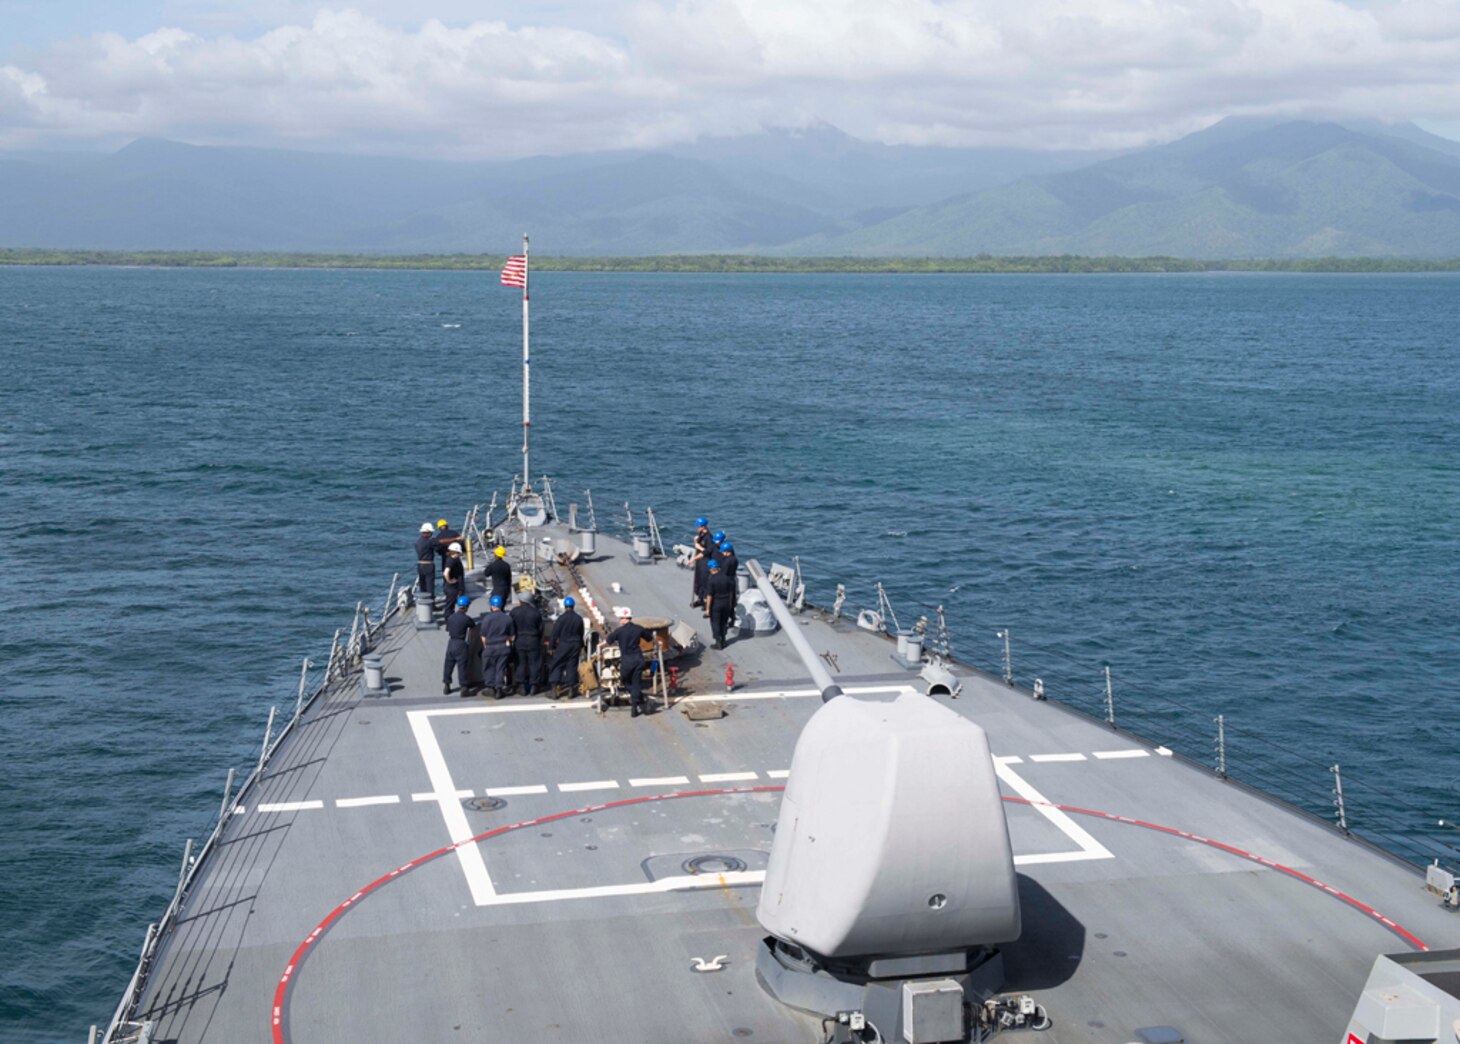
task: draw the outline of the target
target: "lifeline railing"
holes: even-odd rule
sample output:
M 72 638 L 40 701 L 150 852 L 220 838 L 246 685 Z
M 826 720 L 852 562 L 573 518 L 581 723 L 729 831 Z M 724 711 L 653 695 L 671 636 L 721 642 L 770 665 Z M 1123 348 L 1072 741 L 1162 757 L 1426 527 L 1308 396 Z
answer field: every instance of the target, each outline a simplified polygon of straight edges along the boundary
M 97 1026 L 91 1028 L 91 1041 L 103 1044 L 140 1044 L 151 1039 L 151 1024 L 133 1018 L 159 945 L 173 927 L 193 883 L 209 856 L 215 851 L 234 810 L 260 780 L 277 750 L 303 719 L 310 707 L 335 684 L 360 668 L 361 659 L 400 610 L 399 589 L 400 573 L 395 573 L 378 617 L 363 603 L 358 603 L 348 633 L 342 628 L 335 631 L 321 677 L 312 689 L 308 688 L 310 671 L 317 665 L 307 657 L 302 661 L 292 715 L 275 734 L 280 707 L 271 705 L 257 762 L 235 792 L 233 786 L 237 769 L 229 767 L 217 820 L 200 849 L 194 853 L 195 838 L 186 841 L 179 877 L 171 899 L 159 921 L 148 925 L 139 961 L 112 1018 L 98 1039 Z
M 1048 699 L 1104 724 L 1112 730 L 1169 749 L 1185 760 L 1209 768 L 1218 777 L 1329 823 L 1346 835 L 1420 870 L 1435 860 L 1460 864 L 1460 846 L 1452 843 L 1438 816 L 1374 784 L 1353 769 L 1297 751 L 1235 721 L 1230 709 L 1218 713 L 1146 688 L 1137 696 L 1121 686 L 1117 667 L 1110 659 L 1084 660 L 1032 643 L 1009 626 L 979 621 L 949 624 L 950 613 L 945 605 L 923 601 L 880 582 L 834 582 L 823 575 L 819 580 L 837 592 L 838 613 L 842 602 L 868 607 L 855 615 L 873 630 L 895 635 L 893 604 L 916 607 L 922 615 L 904 630 L 923 634 L 927 650 L 957 661 L 1036 699 Z M 773 553 L 739 537 L 735 541 L 742 561 L 752 552 L 769 562 Z M 798 574 L 809 589 L 804 560 L 797 559 Z
M 1010 627 L 984 624 L 949 627 L 946 607 L 899 595 L 900 600 L 923 611 L 910 630 L 924 635 L 928 649 L 1026 693 L 1033 699 L 1048 699 L 1105 724 L 1109 729 L 1155 744 L 1147 734 L 1128 725 L 1134 719 L 1141 731 L 1157 726 L 1183 735 L 1160 742 L 1188 761 L 1211 768 L 1218 779 L 1237 784 L 1306 814 L 1331 823 L 1344 834 L 1420 870 L 1433 860 L 1460 861 L 1460 848 L 1425 837 L 1447 822 L 1372 784 L 1343 777 L 1340 765 L 1323 762 L 1255 734 L 1234 738 L 1231 715 L 1204 710 L 1160 694 L 1146 692 L 1143 702 L 1118 694 L 1111 662 L 1088 663 L 1057 651 L 1015 641 Z M 378 620 L 359 602 L 348 635 L 343 628 L 334 633 L 322 680 L 306 694 L 312 661 L 303 660 L 293 714 L 275 737 L 277 706 L 271 707 L 257 764 L 236 792 L 231 792 L 236 770 L 229 768 L 218 819 L 202 848 L 193 855 L 193 838 L 187 841 L 178 882 L 164 915 L 147 929 L 139 962 L 112 1019 L 99 1041 L 104 1044 L 150 1041 L 150 1025 L 132 1020 L 158 946 L 172 927 L 199 870 L 216 847 L 235 807 L 262 777 L 271 757 L 317 699 L 336 682 L 359 667 L 360 659 L 398 611 L 399 573 L 395 574 Z M 879 581 L 862 593 L 856 584 L 836 583 L 835 615 L 849 595 L 878 606 L 859 614 L 881 632 L 894 633 L 893 594 Z M 466 538 L 476 537 L 484 554 L 498 500 L 495 493 L 489 506 L 473 506 L 463 527 Z M 1369 797 L 1380 798 L 1404 818 L 1398 834 L 1374 825 L 1378 815 L 1355 815 L 1355 796 L 1362 806 Z M 955 638 L 962 648 L 989 649 L 993 669 L 982 668 L 967 652 L 955 651 Z M 742 560 L 752 552 L 771 562 L 772 551 L 737 538 Z M 615 519 L 627 540 L 634 535 L 632 510 L 625 501 L 625 514 Z M 1054 668 L 1035 675 L 1015 669 L 1040 656 Z M 1257 748 L 1269 753 L 1267 762 L 1238 757 Z M 1191 732 L 1193 718 L 1212 725 L 1210 733 Z M 796 582 L 807 584 L 803 562 L 796 557 Z M 972 644 L 978 635 L 991 635 L 995 642 Z M 806 609 L 833 616 L 807 600 Z

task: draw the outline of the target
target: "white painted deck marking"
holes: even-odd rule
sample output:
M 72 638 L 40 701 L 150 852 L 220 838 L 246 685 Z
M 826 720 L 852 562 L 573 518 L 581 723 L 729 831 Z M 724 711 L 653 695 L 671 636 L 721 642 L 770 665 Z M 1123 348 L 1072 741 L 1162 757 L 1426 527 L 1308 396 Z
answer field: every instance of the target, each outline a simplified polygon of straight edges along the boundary
M 416 802 L 429 802 L 438 800 L 443 796 L 434 791 L 427 792 L 416 792 L 411 795 L 411 799 Z M 453 797 L 457 800 L 462 800 L 474 796 L 474 792 L 469 789 L 459 789 L 449 792 L 448 796 Z
M 305 800 L 301 801 L 270 803 L 261 803 L 256 807 L 256 812 L 288 812 L 319 809 L 323 807 L 323 800 Z
M 1028 761 L 1038 763 L 1085 762 L 1090 759 L 1111 760 L 1149 756 L 1151 752 L 1140 749 L 1114 751 L 1051 753 L 1024 756 L 1002 755 L 994 757 L 995 765 L 1017 765 Z M 688 785 L 692 778 L 682 775 L 629 778 L 626 784 L 613 780 L 557 784 L 559 791 L 570 792 L 629 787 L 670 787 Z M 524 784 L 484 788 L 483 793 L 489 796 L 547 795 L 551 789 L 548 784 Z M 363 797 L 335 799 L 334 807 L 347 808 L 400 804 L 401 795 L 376 795 Z M 697 781 L 707 783 L 753 781 L 763 774 L 751 771 L 700 774 Z M 260 805 L 257 811 L 298 811 L 324 808 L 321 802 L 297 802 L 292 804 Z M 418 803 L 439 801 L 440 795 L 435 790 L 409 794 L 411 800 Z M 763 776 L 772 780 L 784 780 L 790 777 L 790 769 L 764 770 Z M 474 796 L 474 790 L 458 788 L 450 792 L 453 799 L 460 800 Z M 1169 757 L 1173 753 L 1164 747 L 1155 749 L 1154 753 Z M 248 809 L 240 804 L 234 808 L 234 815 L 244 815 Z
M 459 845 L 455 851 L 474 902 L 479 906 L 491 901 L 496 894 L 477 843 L 467 843 L 474 833 L 469 823 L 430 721 L 430 712 L 410 711 L 407 716 L 452 843 Z
M 408 712 L 426 717 L 447 717 L 476 714 L 498 714 L 583 711 L 596 709 L 593 700 L 567 702 L 542 700 L 538 701 L 485 706 L 481 705 L 436 708 L 431 710 Z M 748 691 L 729 693 L 714 693 L 685 697 L 674 701 L 674 707 L 709 701 L 718 702 L 808 697 L 821 695 L 818 689 L 803 689 Z M 843 690 L 848 694 L 913 694 L 918 691 L 907 685 L 882 685 L 878 686 L 854 686 Z
M 476 906 L 528 903 L 600 896 L 645 894 L 762 882 L 764 874 L 760 871 L 663 879 L 655 882 L 527 892 L 499 895 L 494 888 L 477 844 L 461 844 L 472 836 L 460 799 L 473 793 L 455 788 L 430 722 L 433 716 L 452 717 L 473 714 L 521 713 L 587 710 L 595 707 L 592 702 L 566 704 L 543 700 L 539 703 L 444 708 L 407 712 L 410 723 L 434 790 L 412 795 L 414 801 L 437 801 L 453 843 L 462 845 L 455 850 Z M 1016 755 L 1003 755 L 994 759 L 998 777 L 1078 846 L 1074 851 L 1016 854 L 1014 864 L 1023 865 L 1113 858 L 1113 854 L 1009 767 L 1026 760 Z M 679 700 L 679 704 L 708 700 L 754 700 L 819 696 L 815 688 L 706 695 Z M 617 779 L 555 784 L 560 793 L 620 789 Z M 687 785 L 687 776 L 630 778 L 630 787 Z M 759 779 L 757 772 L 706 773 L 699 777 L 702 782 L 727 782 Z M 486 789 L 488 795 L 548 793 L 545 784 Z M 1034 762 L 1075 762 L 1088 760 L 1084 753 L 1030 755 L 1027 760 Z M 917 691 L 906 685 L 851 687 L 847 693 L 911 693 Z M 1132 757 L 1149 756 L 1150 751 L 1131 752 L 1097 752 L 1097 756 Z M 769 779 L 787 779 L 791 773 L 786 768 L 765 772 Z
M 740 691 L 728 693 L 710 693 L 691 696 L 674 701 L 674 706 L 704 702 L 718 702 L 809 697 L 822 695 L 818 689 L 796 689 L 792 690 Z M 907 685 L 882 685 L 880 686 L 855 686 L 842 690 L 847 694 L 914 694 L 918 691 Z
M 1031 802 L 1031 807 L 1074 842 L 1080 850 L 1075 852 L 1034 853 L 1014 857 L 1015 865 L 1023 865 L 1078 861 L 1085 859 L 1112 859 L 1114 855 L 1071 819 L 1067 813 L 1053 806 L 1051 802 L 1007 765 L 995 764 L 995 771 L 999 778 L 1020 796 Z
M 450 717 L 474 714 L 498 714 L 548 712 L 565 712 L 579 710 L 591 710 L 595 708 L 595 704 L 591 699 L 586 702 L 575 701 L 568 703 L 550 701 L 484 706 L 477 705 L 461 707 L 451 707 L 409 712 L 426 717 Z
M 552 890 L 506 893 L 497 895 L 483 905 L 507 905 L 558 901 L 575 899 L 638 895 L 762 884 L 765 871 L 734 871 L 716 874 L 686 875 L 663 878 L 656 881 Z
M 375 796 L 336 799 L 335 803 L 336 807 L 343 808 L 360 807 L 377 805 L 400 804 L 400 795 L 379 795 Z

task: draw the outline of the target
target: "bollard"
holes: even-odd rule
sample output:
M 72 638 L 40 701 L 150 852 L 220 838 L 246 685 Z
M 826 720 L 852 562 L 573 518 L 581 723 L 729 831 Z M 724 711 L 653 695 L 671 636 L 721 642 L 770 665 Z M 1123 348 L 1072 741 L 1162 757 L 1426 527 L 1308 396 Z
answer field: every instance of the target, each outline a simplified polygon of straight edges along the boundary
M 423 592 L 417 592 L 415 599 L 414 619 L 417 629 L 426 629 L 434 626 L 433 606 L 430 595 Z
M 383 694 L 386 689 L 384 677 L 384 664 L 381 655 L 376 653 L 368 653 L 362 659 L 364 687 L 369 694 Z
M 578 549 L 583 556 L 590 556 L 596 553 L 596 541 L 597 533 L 592 530 L 584 530 L 576 533 L 576 538 Z
M 906 669 L 917 669 L 921 666 L 923 635 L 912 631 L 900 629 L 895 632 L 896 644 L 896 652 L 891 656 L 895 663 Z

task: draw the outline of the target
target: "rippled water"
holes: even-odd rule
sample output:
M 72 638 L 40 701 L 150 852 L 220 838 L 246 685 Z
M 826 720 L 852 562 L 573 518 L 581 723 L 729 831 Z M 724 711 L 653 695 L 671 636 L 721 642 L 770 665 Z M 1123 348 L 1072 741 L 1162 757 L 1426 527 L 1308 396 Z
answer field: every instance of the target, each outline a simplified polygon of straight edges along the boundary
M 1383 839 L 1432 847 L 1433 819 L 1458 813 L 1454 728 L 1460 544 L 1460 279 L 1455 276 L 702 276 L 547 274 L 534 278 L 535 466 L 555 476 L 564 502 L 591 486 L 603 522 L 620 501 L 654 508 L 674 540 L 704 511 L 748 550 L 783 560 L 800 553 L 816 603 L 847 582 L 851 609 L 875 605 L 871 583 L 884 580 L 903 623 L 943 603 L 961 656 L 997 671 L 1008 626 L 1016 678 L 1103 714 L 1102 663 L 1111 663 L 1118 721 L 1209 761 L 1219 712 L 1227 716 L 1231 769 L 1321 811 L 1328 801 L 1326 764 L 1341 762 L 1353 821 Z M 0 269 L 0 460 L 2 844 L 0 1037 L 74 1041 L 109 1014 L 132 968 L 146 922 L 161 914 L 175 882 L 184 839 L 207 830 L 228 766 L 254 757 L 269 704 L 290 700 L 301 656 L 321 654 L 358 599 L 383 600 L 392 572 L 411 569 L 411 541 L 422 518 L 453 516 L 508 481 L 518 462 L 519 302 L 488 276 L 467 273 Z

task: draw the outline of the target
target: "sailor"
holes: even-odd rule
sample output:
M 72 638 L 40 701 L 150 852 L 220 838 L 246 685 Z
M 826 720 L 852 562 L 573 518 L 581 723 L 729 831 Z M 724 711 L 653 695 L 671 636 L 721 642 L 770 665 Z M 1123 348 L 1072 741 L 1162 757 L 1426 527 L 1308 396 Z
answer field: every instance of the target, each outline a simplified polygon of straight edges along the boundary
M 465 568 L 462 559 L 462 544 L 453 541 L 447 548 L 447 555 L 443 570 L 444 593 L 447 607 L 454 606 L 459 598 L 465 594 Z
M 700 596 L 702 601 L 706 595 L 710 576 L 709 571 L 710 564 L 718 560 L 720 556 L 719 545 L 726 539 L 726 534 L 721 529 L 709 534 L 704 547 L 704 560 L 702 564 L 703 574 L 703 579 L 700 590 Z M 702 615 L 708 617 L 710 612 L 706 606 Z
M 512 572 L 510 564 L 506 560 L 506 548 L 500 545 L 494 547 L 493 556 L 484 568 L 484 582 L 488 589 L 490 595 L 500 596 L 505 606 L 510 595 L 512 584 Z
M 435 543 L 443 571 L 446 563 L 448 549 L 451 543 L 460 541 L 460 534 L 450 527 L 447 519 L 439 519 L 436 525 Z
M 727 540 L 719 545 L 721 569 L 734 581 L 737 575 L 738 569 L 738 559 L 734 552 L 733 544 Z
M 564 610 L 554 623 L 549 640 L 551 654 L 549 681 L 553 688 L 552 694 L 555 699 L 562 695 L 565 688 L 568 700 L 578 696 L 578 665 L 584 638 L 584 620 L 575 612 L 575 599 L 569 595 L 563 602 Z
M 641 641 L 647 633 L 646 629 L 633 622 L 631 612 L 627 607 L 620 610 L 620 625 L 606 636 L 606 640 L 619 646 L 621 657 L 619 663 L 620 683 L 630 690 L 631 718 L 648 713 L 642 691 L 642 675 L 647 665 L 642 650 Z
M 710 619 L 715 649 L 721 649 L 725 647 L 727 629 L 733 617 L 736 598 L 736 584 L 734 579 L 728 575 L 720 561 L 712 560 L 709 565 L 710 577 L 707 587 L 707 614 Z
M 512 617 L 503 611 L 504 600 L 501 595 L 494 594 L 489 598 L 490 611 L 478 621 L 483 648 L 483 685 L 495 699 L 501 699 L 505 694 L 505 672 L 514 637 L 514 623 Z
M 509 613 L 514 625 L 514 678 L 523 696 L 531 696 L 536 694 L 541 678 L 542 665 L 543 625 L 542 614 L 532 602 L 531 596 L 526 592 L 518 592 L 517 603 Z
M 443 667 L 443 695 L 451 694 L 451 674 L 454 663 L 462 697 L 470 695 L 468 680 L 468 666 L 469 638 L 471 630 L 479 626 L 479 620 L 469 615 L 470 598 L 462 594 L 456 599 L 453 612 L 448 615 L 446 622 L 448 639 Z
M 436 571 L 436 548 L 433 525 L 429 521 L 423 523 L 420 528 L 420 534 L 415 543 L 418 573 L 418 590 L 429 597 L 430 601 L 434 604 Z
M 691 607 L 700 607 L 704 600 L 704 588 L 708 578 L 707 564 L 709 557 L 711 535 L 708 526 L 708 519 L 704 516 L 699 516 L 696 520 L 696 530 L 694 538 L 694 554 L 691 560 L 691 565 L 694 570 Z

